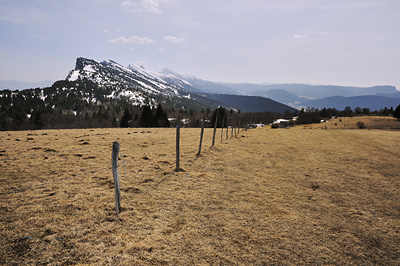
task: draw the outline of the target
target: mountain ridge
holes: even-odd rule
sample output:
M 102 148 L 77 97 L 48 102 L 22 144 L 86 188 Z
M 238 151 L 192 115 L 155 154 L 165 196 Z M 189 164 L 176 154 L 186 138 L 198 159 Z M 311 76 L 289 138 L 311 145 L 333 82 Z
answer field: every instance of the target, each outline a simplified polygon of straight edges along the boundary
M 260 97 L 274 101 L 284 105 L 287 111 L 293 108 L 312 107 L 321 108 L 334 106 L 339 109 L 344 105 L 352 107 L 360 103 L 360 96 L 372 95 L 385 97 L 362 97 L 370 104 L 365 108 L 378 109 L 383 108 L 393 104 L 393 98 L 399 99 L 400 93 L 395 87 L 389 85 L 366 87 L 361 87 L 326 85 L 287 84 L 274 84 L 230 83 L 216 82 L 200 79 L 192 75 L 178 73 L 166 68 L 159 72 L 148 71 L 142 66 L 131 64 L 124 66 L 112 60 L 98 61 L 82 57 L 78 57 L 74 68 L 66 76 L 65 81 L 72 82 L 68 86 L 81 86 L 71 84 L 75 82 L 81 83 L 89 82 L 95 84 L 106 93 L 105 98 L 127 101 L 134 105 L 142 106 L 148 104 L 154 107 L 158 102 L 176 109 L 203 109 L 209 107 L 213 108 L 219 105 L 235 109 L 252 110 L 252 106 L 256 101 L 259 108 Z M 271 111 L 270 105 L 277 106 L 271 102 L 263 100 L 265 108 L 259 111 Z M 243 106 L 238 99 L 242 99 L 249 106 Z M 65 86 L 63 82 L 55 82 L 54 84 Z M 335 106 L 328 102 L 335 101 Z M 241 98 L 241 96 L 248 96 L 251 98 Z M 95 102 L 99 97 L 90 100 Z M 219 95 L 233 95 L 228 97 Z M 70 88 L 57 88 L 64 90 Z
M 334 108 L 338 110 L 342 110 L 347 107 L 351 107 L 353 109 L 357 107 L 364 108 L 368 108 L 372 111 L 379 110 L 384 107 L 391 108 L 396 108 L 400 103 L 400 98 L 392 98 L 376 95 L 364 95 L 360 96 L 345 97 L 341 96 L 335 96 L 314 100 L 310 100 L 304 103 L 306 106 L 320 109 L 327 108 Z
M 295 110 L 292 108 L 280 103 L 276 103 L 271 100 L 264 100 L 264 108 L 260 107 L 260 100 L 258 96 L 246 98 L 249 106 L 241 104 L 236 98 L 241 97 L 238 95 L 233 95 L 229 98 L 225 97 L 210 97 L 209 93 L 218 94 L 217 91 L 221 94 L 220 88 L 224 92 L 232 92 L 229 88 L 218 83 L 199 79 L 191 75 L 180 74 L 169 69 L 164 69 L 160 73 L 148 71 L 143 67 L 132 64 L 125 67 L 111 60 L 107 60 L 99 62 L 95 60 L 79 57 L 77 59 L 75 69 L 70 71 L 65 79 L 68 81 L 83 81 L 88 80 L 97 84 L 100 86 L 113 87 L 113 92 L 109 97 L 115 98 L 128 97 L 128 99 L 137 103 L 138 99 L 143 99 L 147 98 L 149 103 L 155 105 L 158 101 L 170 106 L 171 101 L 182 103 L 184 101 L 188 102 L 192 100 L 202 107 L 210 106 L 213 107 L 223 106 L 235 109 L 251 110 L 252 101 L 256 101 L 260 112 L 268 111 L 282 113 L 288 110 Z M 270 104 L 279 109 L 270 108 Z

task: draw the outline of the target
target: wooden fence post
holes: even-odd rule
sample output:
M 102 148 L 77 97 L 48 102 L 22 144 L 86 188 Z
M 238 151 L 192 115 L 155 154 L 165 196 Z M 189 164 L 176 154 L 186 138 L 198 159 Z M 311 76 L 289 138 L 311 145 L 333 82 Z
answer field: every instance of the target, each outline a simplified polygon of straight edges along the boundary
M 221 144 L 223 141 L 223 133 L 225 118 L 225 116 L 224 116 L 222 121 L 221 132 Z
M 200 156 L 201 152 L 202 140 L 203 140 L 204 128 L 204 124 L 205 116 L 203 115 L 201 130 L 200 138 L 199 149 L 197 155 L 198 156 Z
M 211 147 L 213 147 L 215 143 L 215 138 L 217 125 L 218 119 L 218 114 L 217 112 L 214 126 L 213 137 L 212 143 Z
M 118 170 L 118 158 L 120 149 L 120 145 L 119 142 L 115 141 L 114 143 L 113 141 L 112 156 L 112 169 L 114 182 L 115 194 L 115 200 L 116 214 L 119 215 L 121 208 L 121 201 L 120 186 Z
M 180 127 L 179 124 L 176 128 L 176 167 L 175 171 L 179 171 L 180 169 L 179 161 L 180 155 Z
M 231 139 L 233 136 L 234 126 L 232 126 L 231 129 Z

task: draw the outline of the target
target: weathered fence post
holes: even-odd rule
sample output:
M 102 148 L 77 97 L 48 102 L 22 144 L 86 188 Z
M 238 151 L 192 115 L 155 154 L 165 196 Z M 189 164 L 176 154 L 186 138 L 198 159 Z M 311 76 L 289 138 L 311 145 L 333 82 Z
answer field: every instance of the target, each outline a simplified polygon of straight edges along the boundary
M 234 126 L 231 126 L 231 139 L 233 136 Z
M 215 138 L 217 125 L 218 119 L 218 114 L 217 112 L 214 126 L 213 137 L 212 143 L 211 147 L 213 147 L 215 143 Z
M 198 156 L 200 156 L 201 152 L 202 140 L 203 140 L 204 128 L 204 124 L 205 116 L 203 115 L 201 130 L 200 138 L 199 149 L 197 155 Z
M 180 155 L 180 127 L 181 126 L 177 125 L 176 130 L 176 167 L 175 171 L 179 171 L 180 169 L 179 161 Z
M 221 144 L 223 141 L 223 133 L 225 118 L 225 116 L 224 116 L 222 121 L 221 132 Z
M 115 194 L 115 198 L 116 214 L 119 215 L 121 208 L 121 201 L 120 186 L 118 170 L 118 158 L 120 149 L 120 145 L 119 142 L 115 141 L 114 143 L 113 141 L 112 156 L 112 169 L 114 182 Z

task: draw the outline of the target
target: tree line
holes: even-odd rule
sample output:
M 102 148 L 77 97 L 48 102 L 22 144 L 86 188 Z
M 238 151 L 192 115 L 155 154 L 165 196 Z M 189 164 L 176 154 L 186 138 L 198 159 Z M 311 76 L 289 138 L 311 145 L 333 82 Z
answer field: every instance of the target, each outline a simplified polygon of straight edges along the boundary
M 97 84 L 89 82 L 80 82 L 58 81 L 51 87 L 42 89 L 38 88 L 20 91 L 14 91 L 6 90 L 0 91 L 0 130 L 15 130 L 81 128 L 133 127 L 170 127 L 178 125 L 185 127 L 200 127 L 203 120 L 206 127 L 213 127 L 216 120 L 218 127 L 226 126 L 241 127 L 258 123 L 269 124 L 280 118 L 290 119 L 294 116 L 298 116 L 296 124 L 303 124 L 318 123 L 322 120 L 337 116 L 377 115 L 386 116 L 392 116 L 400 119 L 400 105 L 396 108 L 385 108 L 375 111 L 371 111 L 367 108 L 353 108 L 347 107 L 340 111 L 333 108 L 315 109 L 304 109 L 293 112 L 286 112 L 282 114 L 270 112 L 253 113 L 249 112 L 243 113 L 239 110 L 229 109 L 220 107 L 213 110 L 206 108 L 199 110 L 194 109 L 172 108 L 160 103 L 156 106 L 148 102 L 141 106 L 132 105 L 127 99 L 117 99 L 109 98 L 103 95 L 110 95 L 113 89 L 105 87 L 100 88 Z
M 396 109 L 386 107 L 379 110 L 372 111 L 368 108 L 357 107 L 353 109 L 349 106 L 340 111 L 334 108 L 330 108 L 316 109 L 313 108 L 305 110 L 304 108 L 298 112 L 298 116 L 296 124 L 304 124 L 319 123 L 323 120 L 326 120 L 333 117 L 349 117 L 365 115 L 391 116 L 400 119 L 400 105 L 395 108 Z

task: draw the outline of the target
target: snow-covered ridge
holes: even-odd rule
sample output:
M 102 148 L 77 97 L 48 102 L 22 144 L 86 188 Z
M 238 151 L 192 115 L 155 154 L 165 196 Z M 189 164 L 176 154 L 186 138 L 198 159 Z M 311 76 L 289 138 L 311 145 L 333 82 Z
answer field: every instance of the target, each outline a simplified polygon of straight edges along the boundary
M 112 60 L 105 60 L 100 62 L 95 60 L 79 57 L 76 61 L 75 69 L 71 70 L 64 81 L 68 82 L 72 82 L 72 86 L 83 88 L 97 88 L 97 93 L 100 89 L 102 94 L 97 97 L 85 97 L 88 102 L 91 102 L 93 98 L 96 98 L 96 104 L 102 104 L 100 97 L 103 101 L 110 100 L 116 100 L 127 101 L 131 104 L 140 106 L 147 105 L 155 106 L 159 103 L 178 109 L 183 108 L 204 108 L 208 105 L 196 99 L 202 96 L 196 96 L 197 89 L 187 80 L 180 78 L 180 74 L 169 71 L 172 73 L 147 71 L 144 67 L 131 64 L 124 66 Z M 96 91 L 91 91 L 92 94 L 96 94 Z
M 190 86 L 190 83 L 173 75 L 163 73 L 159 73 L 147 71 L 142 67 L 131 64 L 127 67 L 121 65 L 111 60 L 107 60 L 100 62 L 91 59 L 79 58 L 77 60 L 75 69 L 70 71 L 66 79 L 66 80 L 70 81 L 89 80 L 101 86 L 109 86 L 124 87 L 128 90 L 133 91 L 140 91 L 146 93 L 146 94 L 179 97 L 177 98 L 186 97 L 190 94 L 189 93 L 185 86 Z

